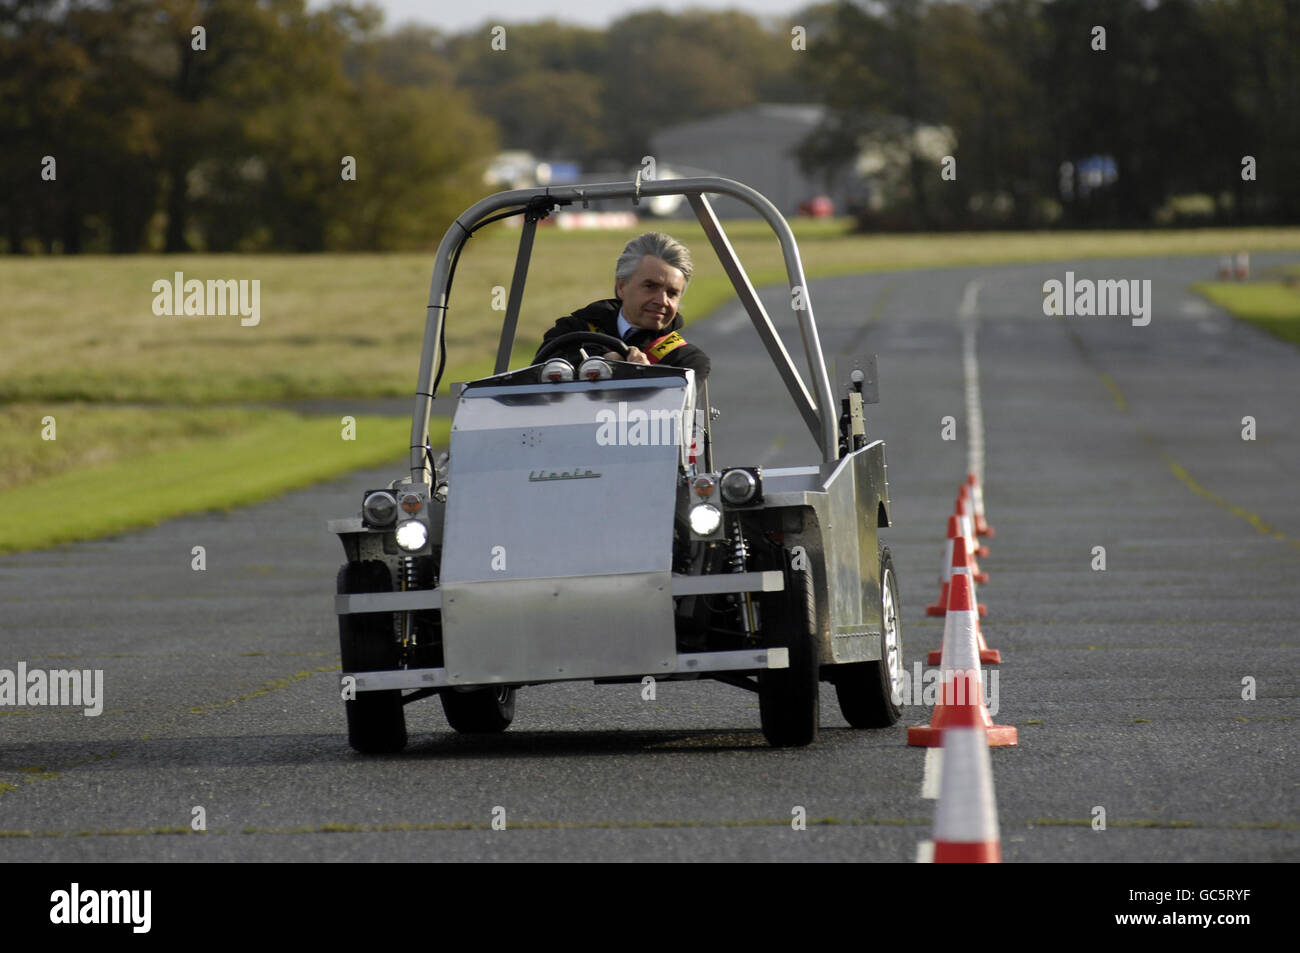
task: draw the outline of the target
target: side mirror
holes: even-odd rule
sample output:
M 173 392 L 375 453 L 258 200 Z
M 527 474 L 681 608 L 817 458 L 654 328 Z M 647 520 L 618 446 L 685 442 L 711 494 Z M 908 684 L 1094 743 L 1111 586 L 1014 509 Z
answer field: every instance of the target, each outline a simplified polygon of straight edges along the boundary
M 836 378 L 847 379 L 849 391 L 861 395 L 862 404 L 879 403 L 879 381 L 877 371 L 876 354 L 852 356 L 836 361 Z M 841 369 L 846 369 L 848 373 L 841 378 Z

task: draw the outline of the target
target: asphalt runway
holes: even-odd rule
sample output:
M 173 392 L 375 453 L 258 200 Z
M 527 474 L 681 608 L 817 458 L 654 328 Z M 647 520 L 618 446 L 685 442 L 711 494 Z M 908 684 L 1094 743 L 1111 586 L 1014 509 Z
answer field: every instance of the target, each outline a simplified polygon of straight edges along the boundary
M 1213 259 L 1169 258 L 888 273 L 813 282 L 811 292 L 828 360 L 878 353 L 883 401 L 867 409 L 869 434 L 886 440 L 895 527 L 884 532 L 900 578 L 907 668 L 940 642 L 942 623 L 923 614 L 935 597 L 946 517 L 965 471 L 967 442 L 958 307 L 973 303 L 987 456 L 984 494 L 993 526 L 983 633 L 1002 654 L 995 721 L 1018 726 L 1020 746 L 990 752 L 1006 861 L 1293 861 L 1300 858 L 1296 725 L 1300 558 L 1300 352 L 1206 305 L 1187 285 L 1213 276 Z M 352 512 L 363 491 L 404 473 L 401 448 L 391 464 L 227 514 L 201 514 L 116 538 L 0 558 L 0 667 L 103 669 L 105 708 L 97 718 L 69 708 L 0 708 L 0 861 L 249 860 L 910 861 L 929 834 L 935 802 L 921 795 L 926 754 L 905 744 L 906 726 L 929 719 L 927 709 L 911 706 L 895 728 L 860 733 L 845 727 L 829 686 L 823 686 L 823 734 L 812 748 L 773 751 L 762 741 L 755 697 L 719 683 L 663 683 L 651 702 L 634 686 L 559 685 L 522 690 L 513 728 L 488 740 L 452 734 L 435 698 L 407 707 L 411 743 L 400 757 L 359 757 L 346 744 L 331 593 L 343 552 L 323 521 Z M 727 308 L 687 333 L 713 357 L 719 464 L 812 464 L 818 456 L 745 318 Z M 1150 278 L 1154 305 L 1148 327 L 1120 318 L 1044 316 L 1042 284 L 1071 270 L 1080 278 Z M 791 329 L 786 291 L 763 294 L 782 328 Z M 207 571 L 191 570 L 193 546 L 206 547 Z M 1257 440 L 1242 440 L 1242 417 L 1256 418 Z M 1255 270 L 1296 257 L 1255 255 Z M 954 417 L 957 440 L 942 440 L 943 417 Z M 1106 548 L 1106 571 L 1093 571 L 1095 546 Z M 202 808 L 207 832 L 191 832 L 195 808 Z M 808 816 L 807 830 L 791 829 L 798 808 Z M 1254 680 L 1255 699 L 1243 700 L 1243 679 Z

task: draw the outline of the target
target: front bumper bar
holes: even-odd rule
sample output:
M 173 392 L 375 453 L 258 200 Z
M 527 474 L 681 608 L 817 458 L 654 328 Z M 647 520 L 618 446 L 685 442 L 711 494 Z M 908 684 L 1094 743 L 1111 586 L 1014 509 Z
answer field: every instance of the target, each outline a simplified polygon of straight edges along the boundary
M 659 678 L 670 678 L 675 675 L 729 671 L 738 672 L 789 668 L 788 649 L 779 647 L 770 648 L 698 653 L 678 653 L 676 670 L 671 673 L 660 673 Z M 462 684 L 449 681 L 446 668 L 426 668 L 377 672 L 345 673 L 343 677 L 354 677 L 356 692 L 369 691 L 454 687 L 467 687 Z
M 672 597 L 753 592 L 771 592 L 784 590 L 783 574 L 779 570 L 700 576 L 672 574 Z M 381 612 L 415 611 L 441 608 L 441 589 L 400 592 L 345 594 L 335 595 L 335 614 L 340 615 Z

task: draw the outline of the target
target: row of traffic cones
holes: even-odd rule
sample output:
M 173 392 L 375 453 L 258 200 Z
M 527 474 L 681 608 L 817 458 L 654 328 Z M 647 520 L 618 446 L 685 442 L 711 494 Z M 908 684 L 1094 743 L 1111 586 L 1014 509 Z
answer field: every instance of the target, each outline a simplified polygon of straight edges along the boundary
M 908 745 L 943 748 L 943 761 L 934 827 L 933 862 L 1001 862 L 1001 850 L 988 747 L 1016 745 L 1018 740 L 1015 726 L 994 724 L 984 699 L 981 665 L 1001 663 L 1001 653 L 987 645 L 978 620 L 988 612 L 976 599 L 976 584 L 988 582 L 988 574 L 979 569 L 978 558 L 989 552 L 978 540 L 996 535 L 985 517 L 982 487 L 973 472 L 961 486 L 948 526 L 940 578 L 941 592 L 935 603 L 926 608 L 927 615 L 945 617 L 941 650 L 929 653 L 928 664 L 940 666 L 941 692 L 929 723 L 908 728 Z

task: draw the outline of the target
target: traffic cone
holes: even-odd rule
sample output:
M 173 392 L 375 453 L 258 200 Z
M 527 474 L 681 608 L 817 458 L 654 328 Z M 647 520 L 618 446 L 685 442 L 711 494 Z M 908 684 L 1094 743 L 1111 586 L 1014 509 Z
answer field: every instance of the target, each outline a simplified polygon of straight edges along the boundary
M 993 538 L 996 534 L 994 528 L 988 523 L 985 517 L 984 503 L 981 485 L 975 473 L 968 473 L 967 482 L 970 489 L 970 497 L 973 503 L 976 536 Z
M 1230 253 L 1221 257 L 1219 262 L 1218 275 L 1219 279 L 1224 280 L 1231 279 L 1234 273 L 1233 264 L 1233 258 Z
M 953 556 L 951 574 L 970 574 L 969 570 L 965 540 L 959 537 L 950 541 L 953 552 Z M 984 638 L 977 617 L 975 625 L 980 664 L 1001 664 L 1000 651 L 989 648 Z M 927 657 L 927 665 L 940 665 L 942 660 L 942 650 L 930 651 Z M 972 583 L 972 599 L 974 599 L 975 587 Z
M 941 591 L 936 602 L 926 607 L 926 616 L 945 616 L 948 610 L 951 570 L 955 556 L 954 551 L 954 540 L 962 536 L 959 519 L 956 515 L 951 515 L 948 521 L 947 536 L 939 579 L 941 583 Z M 980 616 L 985 616 L 988 612 L 986 606 L 978 604 L 978 612 Z
M 1249 261 L 1249 253 L 1245 250 L 1237 252 L 1236 259 L 1235 277 L 1239 280 L 1248 280 L 1250 268 Z
M 968 702 L 952 706 L 952 713 L 943 738 L 943 760 L 933 833 L 933 863 L 1000 863 L 1002 859 L 991 763 L 981 713 L 978 706 Z M 966 698 L 980 691 L 978 676 L 971 681 L 969 672 L 959 677 L 967 678 Z
M 961 521 L 962 533 L 967 541 L 973 577 L 978 582 L 983 584 L 988 582 L 988 575 L 981 570 L 975 556 L 988 556 L 988 548 L 979 543 L 974 529 L 974 523 L 971 514 L 972 509 L 967 496 L 966 484 L 962 484 L 961 488 L 953 509 Z
M 1010 725 L 995 725 L 984 702 L 981 688 L 977 628 L 977 620 L 970 577 L 961 573 L 953 573 L 950 582 L 950 602 L 945 622 L 940 676 L 942 680 L 940 696 L 928 725 L 916 725 L 908 728 L 908 745 L 932 747 L 943 744 L 943 735 L 963 703 L 976 704 L 978 708 L 978 719 L 985 729 L 988 746 L 1017 745 L 1017 729 Z M 974 673 L 975 701 L 971 702 L 969 696 L 971 684 L 967 677 Z

